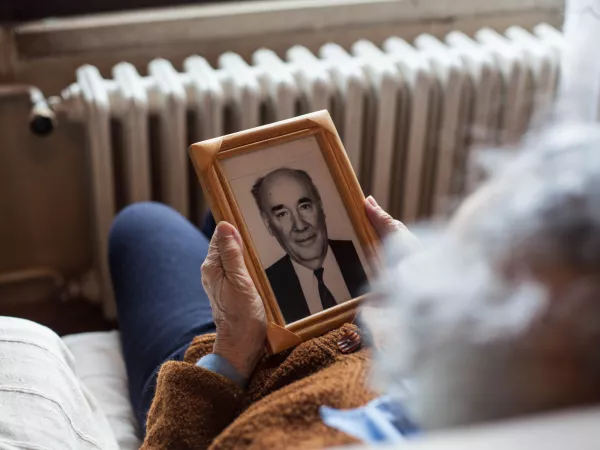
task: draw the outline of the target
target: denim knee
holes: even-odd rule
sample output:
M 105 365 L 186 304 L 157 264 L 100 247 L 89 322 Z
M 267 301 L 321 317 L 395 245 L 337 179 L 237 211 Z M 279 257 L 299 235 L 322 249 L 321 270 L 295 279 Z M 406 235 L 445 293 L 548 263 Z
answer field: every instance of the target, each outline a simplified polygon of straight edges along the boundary
M 163 204 L 155 202 L 140 202 L 128 206 L 119 212 L 114 220 L 109 233 L 109 258 L 121 252 L 149 234 L 158 227 L 165 217 L 178 214 L 175 210 Z

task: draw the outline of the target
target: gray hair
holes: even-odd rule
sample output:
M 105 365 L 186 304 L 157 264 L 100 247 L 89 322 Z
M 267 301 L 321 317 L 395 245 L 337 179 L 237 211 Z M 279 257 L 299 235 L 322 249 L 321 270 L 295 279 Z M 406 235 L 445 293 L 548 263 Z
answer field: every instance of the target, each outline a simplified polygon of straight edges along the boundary
M 600 401 L 600 130 L 571 124 L 536 136 L 524 143 L 524 149 L 500 170 L 481 190 L 482 199 L 458 228 L 430 234 L 421 252 L 390 267 L 380 286 L 387 299 L 387 311 L 371 324 L 388 332 L 384 347 L 377 351 L 374 379 L 377 386 L 394 395 L 402 395 L 415 419 L 427 428 L 447 427 L 510 417 Z M 388 250 L 393 254 L 395 245 L 390 241 Z

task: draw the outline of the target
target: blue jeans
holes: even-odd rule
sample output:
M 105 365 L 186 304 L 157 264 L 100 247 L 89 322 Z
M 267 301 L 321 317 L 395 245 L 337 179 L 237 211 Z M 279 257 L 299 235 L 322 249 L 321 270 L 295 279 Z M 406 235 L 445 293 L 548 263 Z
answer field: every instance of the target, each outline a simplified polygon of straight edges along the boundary
M 170 360 L 181 360 L 192 339 L 196 336 L 214 332 L 215 328 L 208 298 L 201 285 L 200 268 L 208 253 L 208 238 L 172 208 L 156 203 L 140 203 L 125 208 L 116 218 L 111 229 L 109 243 L 109 263 L 116 300 L 122 347 L 129 380 L 130 399 L 141 430 L 145 434 L 146 417 L 154 395 L 158 371 L 163 362 Z M 214 229 L 214 220 L 209 216 L 203 231 L 211 236 Z

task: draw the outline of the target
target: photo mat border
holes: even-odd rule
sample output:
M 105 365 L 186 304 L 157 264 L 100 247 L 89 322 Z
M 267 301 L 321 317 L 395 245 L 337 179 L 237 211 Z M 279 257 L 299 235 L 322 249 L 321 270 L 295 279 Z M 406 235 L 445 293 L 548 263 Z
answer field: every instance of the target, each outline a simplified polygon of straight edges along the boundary
M 269 353 L 277 353 L 353 320 L 361 303 L 365 296 L 355 298 L 292 323 L 286 324 L 252 239 L 223 168 L 220 162 L 226 159 L 288 142 L 315 136 L 334 182 L 369 265 L 368 276 L 376 272 L 377 268 L 379 240 L 366 215 L 364 204 L 365 198 L 328 111 L 320 111 L 291 119 L 190 145 L 189 151 L 194 167 L 216 222 L 227 221 L 238 229 L 244 243 L 244 256 L 248 270 L 264 303 L 268 323 L 267 344 Z

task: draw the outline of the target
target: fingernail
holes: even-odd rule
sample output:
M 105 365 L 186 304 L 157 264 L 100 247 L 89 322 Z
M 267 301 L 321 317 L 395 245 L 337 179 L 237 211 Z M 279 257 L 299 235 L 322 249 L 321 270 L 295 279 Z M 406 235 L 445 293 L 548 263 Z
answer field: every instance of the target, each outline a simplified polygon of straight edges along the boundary
M 367 203 L 368 201 L 370 205 L 374 207 L 378 207 L 379 206 L 373 196 L 369 195 L 367 198 Z
M 231 238 L 235 241 L 240 248 L 244 247 L 243 246 L 241 236 L 235 227 L 228 222 L 223 222 L 218 223 L 216 231 L 218 240 L 225 240 Z
M 217 226 L 215 232 L 216 235 L 218 239 L 224 239 L 235 236 L 234 235 L 234 229 L 229 223 L 225 222 L 220 222 Z
M 225 237 L 231 235 L 231 227 L 227 225 L 229 224 L 226 222 L 222 221 L 217 224 L 215 231 L 218 237 Z

